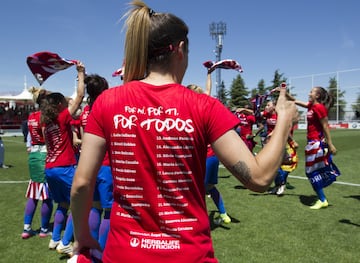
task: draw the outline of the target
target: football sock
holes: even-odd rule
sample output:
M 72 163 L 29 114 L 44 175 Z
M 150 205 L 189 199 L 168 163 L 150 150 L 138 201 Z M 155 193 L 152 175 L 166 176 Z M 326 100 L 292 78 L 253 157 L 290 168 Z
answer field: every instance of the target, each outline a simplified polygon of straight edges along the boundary
M 57 241 L 59 241 L 61 237 L 61 233 L 63 226 L 63 225 L 65 222 L 65 218 L 67 214 L 68 209 L 58 206 L 55 213 L 54 218 L 54 224 L 52 236 L 52 240 Z
M 89 214 L 89 226 L 91 234 L 94 239 L 98 240 L 99 236 L 99 231 L 101 220 L 101 216 L 102 210 L 100 210 L 96 208 L 92 207 Z
M 316 193 L 320 201 L 321 200 L 323 203 L 326 199 L 324 192 L 322 188 L 319 189 L 318 190 L 317 188 Z
M 34 199 L 30 198 L 27 201 L 25 208 L 24 217 L 24 224 L 31 226 L 31 225 L 33 218 L 37 205 L 38 201 Z M 28 230 L 30 229 L 25 229 Z
M 51 217 L 53 209 L 53 204 L 52 199 L 45 199 L 47 200 L 43 200 L 41 210 L 41 226 L 43 230 L 45 230 L 49 229 L 49 224 Z
M 65 246 L 69 244 L 72 241 L 73 237 L 73 225 L 72 214 L 70 213 L 67 220 L 65 228 L 64 233 L 62 240 L 63 245 Z
M 99 240 L 98 240 L 100 245 L 102 249 L 102 251 L 105 247 L 106 242 L 108 234 L 110 227 L 110 216 L 111 210 L 105 210 L 104 215 L 104 217 L 101 223 L 99 231 Z
M 218 188 L 214 187 L 213 188 L 209 190 L 210 195 L 218 209 L 221 214 L 226 213 L 226 211 L 222 197 L 220 193 L 217 189 Z

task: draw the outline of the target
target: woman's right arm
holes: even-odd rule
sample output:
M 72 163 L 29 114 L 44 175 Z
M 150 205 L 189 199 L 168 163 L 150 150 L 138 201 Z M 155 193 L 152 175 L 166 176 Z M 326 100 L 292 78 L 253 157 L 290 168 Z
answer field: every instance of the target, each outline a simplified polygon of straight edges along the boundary
M 229 171 L 249 189 L 256 192 L 262 192 L 266 191 L 275 178 L 277 171 L 281 164 L 285 147 L 292 124 L 297 117 L 298 113 L 294 102 L 287 101 L 285 95 L 286 91 L 282 88 L 277 104 L 276 109 L 278 116 L 277 123 L 272 134 L 272 138 L 259 153 L 255 156 L 251 153 L 245 144 L 234 130 L 230 130 L 218 138 L 212 145 L 215 152 L 219 159 Z

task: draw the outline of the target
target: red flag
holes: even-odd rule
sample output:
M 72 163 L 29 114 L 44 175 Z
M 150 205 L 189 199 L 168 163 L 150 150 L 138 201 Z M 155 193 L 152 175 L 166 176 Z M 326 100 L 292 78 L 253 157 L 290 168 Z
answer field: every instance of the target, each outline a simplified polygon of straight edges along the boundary
M 69 60 L 62 58 L 57 54 L 44 51 L 46 52 L 39 52 L 27 57 L 26 61 L 31 71 L 36 79 L 40 85 L 49 77 L 55 73 L 59 71 L 64 70 L 74 65 L 79 61 L 75 60 Z
M 273 89 L 269 91 L 265 91 L 267 92 L 263 95 L 256 94 L 255 98 L 253 98 L 250 100 L 253 105 L 253 108 L 254 114 L 257 120 L 259 121 L 261 116 L 260 112 L 260 108 L 262 104 L 263 104 L 266 99 L 267 101 L 268 96 L 271 96 L 272 93 L 276 91 L 276 88 Z M 282 83 L 281 85 L 283 88 L 284 83 Z M 286 88 L 286 83 L 285 86 Z
M 118 69 L 112 74 L 112 77 L 117 77 L 118 76 L 123 77 L 124 73 L 123 75 L 123 67 L 122 67 Z
M 213 61 L 207 61 L 202 64 L 207 68 L 212 71 L 216 69 L 216 68 L 229 69 L 233 69 L 241 73 L 243 72 L 243 70 L 241 66 L 237 61 L 230 59 L 225 59 L 214 63 Z

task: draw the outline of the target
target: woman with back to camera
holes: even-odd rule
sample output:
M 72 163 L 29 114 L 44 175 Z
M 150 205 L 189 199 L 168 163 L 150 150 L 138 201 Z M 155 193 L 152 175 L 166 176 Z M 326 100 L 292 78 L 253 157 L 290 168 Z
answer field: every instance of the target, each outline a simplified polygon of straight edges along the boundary
M 187 37 L 188 28 L 182 20 L 172 14 L 155 12 L 140 1 L 132 1 L 133 8 L 128 14 L 125 50 L 126 62 L 124 80 L 124 85 L 106 90 L 95 101 L 86 127 L 82 147 L 82 151 L 71 191 L 71 207 L 73 215 L 76 254 L 87 248 L 99 248 L 97 241 L 91 237 L 88 225 L 82 223 L 87 221 L 92 202 L 92 195 L 98 170 L 106 152 L 110 155 L 114 187 L 114 201 L 111 214 L 110 230 L 102 258 L 103 262 L 216 262 L 210 232 L 210 226 L 206 209 L 204 180 L 207 145 L 211 144 L 220 161 L 250 190 L 261 192 L 266 190 L 273 179 L 280 162 L 285 144 L 293 119 L 297 114 L 295 103 L 286 101 L 285 90 L 282 89 L 277 107 L 278 115 L 278 123 L 271 142 L 257 156 L 253 156 L 234 129 L 238 124 L 237 118 L 223 105 L 217 100 L 204 94 L 198 94 L 181 85 L 188 63 L 189 42 Z
M 89 216 L 89 225 L 93 237 L 99 241 L 101 249 L 104 249 L 107 239 L 110 223 L 110 216 L 113 199 L 113 184 L 109 157 L 107 151 L 104 158 L 104 159 L 100 168 L 96 181 L 93 204 Z M 81 127 L 80 126 L 81 137 L 83 137 L 85 127 L 87 123 L 87 119 L 91 111 L 93 104 L 98 96 L 109 87 L 106 79 L 98 74 L 92 74 L 86 76 L 84 80 L 85 85 L 88 96 L 88 103 L 85 107 L 80 117 L 80 121 Z M 103 218 L 101 219 L 102 212 L 104 212 Z
M 41 200 L 41 226 L 39 234 L 39 237 L 43 238 L 51 235 L 50 224 L 53 208 L 53 201 L 49 189 L 48 183 L 46 182 L 45 173 L 46 145 L 40 120 L 41 118 L 41 113 L 39 108 L 43 100 L 48 93 L 45 89 L 38 88 L 33 87 L 28 91 L 33 94 L 33 100 L 36 104 L 37 110 L 29 114 L 28 121 L 27 147 L 28 155 L 28 165 L 30 178 L 26 194 L 27 200 L 24 212 L 24 229 L 21 238 L 26 239 L 37 234 L 31 227 L 39 200 Z

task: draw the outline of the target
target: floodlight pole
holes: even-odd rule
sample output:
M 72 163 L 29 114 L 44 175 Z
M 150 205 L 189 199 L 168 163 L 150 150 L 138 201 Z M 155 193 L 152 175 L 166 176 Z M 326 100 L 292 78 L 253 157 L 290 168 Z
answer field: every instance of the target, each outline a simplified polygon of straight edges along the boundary
M 219 23 L 212 22 L 209 26 L 210 36 L 214 39 L 216 40 L 216 48 L 215 52 L 216 58 L 216 62 L 220 61 L 221 59 L 221 55 L 223 44 L 223 38 L 226 33 L 226 23 L 222 22 L 217 22 Z M 221 70 L 217 68 L 216 73 L 216 93 L 218 98 L 220 98 L 221 75 Z

